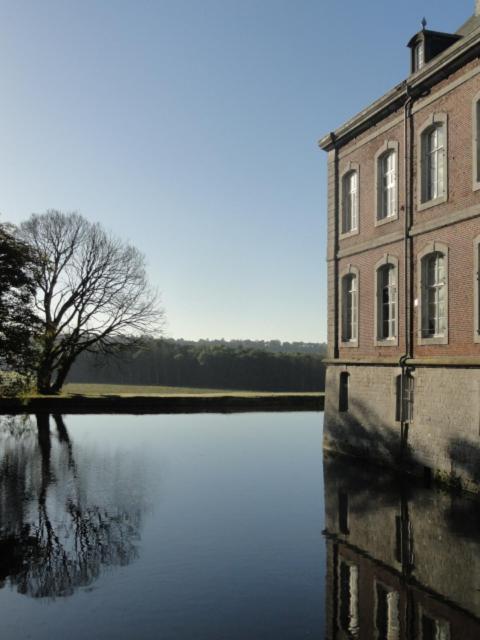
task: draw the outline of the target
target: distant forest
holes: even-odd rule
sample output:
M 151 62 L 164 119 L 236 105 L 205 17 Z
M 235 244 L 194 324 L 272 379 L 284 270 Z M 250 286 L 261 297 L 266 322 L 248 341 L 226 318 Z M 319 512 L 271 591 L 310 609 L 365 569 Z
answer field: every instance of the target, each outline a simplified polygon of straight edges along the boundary
M 93 353 L 82 353 L 73 366 L 67 382 L 152 385 L 226 389 L 279 391 L 323 391 L 325 384 L 325 370 L 323 359 L 326 353 L 326 345 L 321 343 L 239 340 L 203 340 L 195 341 L 166 339 L 148 340 L 144 349 L 124 352 L 119 356 L 103 356 Z

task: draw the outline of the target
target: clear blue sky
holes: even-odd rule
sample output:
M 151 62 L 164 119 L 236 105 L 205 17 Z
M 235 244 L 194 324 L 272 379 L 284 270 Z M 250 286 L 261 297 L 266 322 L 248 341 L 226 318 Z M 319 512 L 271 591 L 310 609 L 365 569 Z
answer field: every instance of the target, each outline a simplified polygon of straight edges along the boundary
M 151 281 L 161 290 L 167 315 L 167 334 L 174 337 L 247 338 L 318 341 L 326 338 L 326 158 L 316 145 L 318 138 L 341 123 L 407 76 L 409 57 L 405 45 L 425 14 L 430 29 L 453 31 L 473 12 L 474 0 L 405 0 L 401 2 L 343 0 L 1 0 L 0 5 L 0 115 L 0 208 L 3 220 L 18 222 L 48 208 L 78 211 L 136 245 L 146 254 Z

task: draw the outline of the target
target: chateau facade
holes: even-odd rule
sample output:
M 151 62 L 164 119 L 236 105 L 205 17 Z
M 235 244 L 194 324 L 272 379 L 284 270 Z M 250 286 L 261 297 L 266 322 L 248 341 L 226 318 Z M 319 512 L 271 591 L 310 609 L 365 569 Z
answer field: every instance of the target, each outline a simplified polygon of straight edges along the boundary
M 480 487 L 480 0 L 476 1 L 475 14 L 455 33 L 441 33 L 423 28 L 409 41 L 411 72 L 408 78 L 318 143 L 328 154 L 328 344 L 324 442 L 325 448 L 384 460 L 476 490 Z

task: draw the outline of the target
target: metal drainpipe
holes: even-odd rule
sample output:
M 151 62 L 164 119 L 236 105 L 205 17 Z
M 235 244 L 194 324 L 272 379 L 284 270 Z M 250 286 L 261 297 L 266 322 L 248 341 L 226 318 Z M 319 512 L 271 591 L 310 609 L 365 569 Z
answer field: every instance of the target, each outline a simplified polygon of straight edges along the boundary
M 338 164 L 338 149 L 336 135 L 331 131 L 331 139 L 334 149 L 334 245 L 333 249 L 334 271 L 334 351 L 333 355 L 334 359 L 339 359 L 339 284 L 338 280 L 339 274 L 338 262 L 339 234 L 339 186 L 338 181 L 339 177 Z
M 411 278 L 410 259 L 410 230 L 411 208 L 413 188 L 412 163 L 412 154 L 413 150 L 412 137 L 409 133 L 409 126 L 411 115 L 412 106 L 415 99 L 411 92 L 410 86 L 406 85 L 406 91 L 407 99 L 404 106 L 404 196 L 405 200 L 404 221 L 404 322 L 405 344 L 405 353 L 400 357 L 399 362 L 402 378 L 400 404 L 401 431 L 402 445 L 404 441 L 406 428 L 406 423 L 403 418 L 404 400 L 404 383 L 407 366 L 406 365 L 406 360 L 412 357 L 412 347 L 411 332 L 413 317 L 413 299 L 410 299 L 412 295 L 413 291 L 410 285 Z

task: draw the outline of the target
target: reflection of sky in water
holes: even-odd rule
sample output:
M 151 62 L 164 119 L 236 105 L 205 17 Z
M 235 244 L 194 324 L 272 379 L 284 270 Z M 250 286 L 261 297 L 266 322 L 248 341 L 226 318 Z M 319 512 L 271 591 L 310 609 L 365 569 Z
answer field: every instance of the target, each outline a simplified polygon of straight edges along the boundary
M 219 414 L 160 416 L 66 416 L 64 432 L 50 417 L 50 437 L 39 437 L 35 421 L 23 425 L 24 432 L 17 439 L 3 430 L 0 498 L 2 543 L 11 561 L 11 573 L 0 593 L 0 634 L 1 638 L 103 637 L 128 638 L 285 638 L 322 637 L 324 544 L 322 539 L 323 505 L 320 414 Z M 20 557 L 13 563 L 12 550 Z

